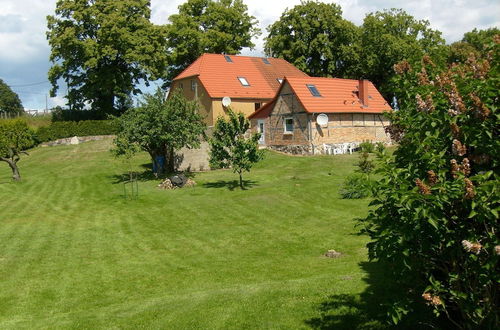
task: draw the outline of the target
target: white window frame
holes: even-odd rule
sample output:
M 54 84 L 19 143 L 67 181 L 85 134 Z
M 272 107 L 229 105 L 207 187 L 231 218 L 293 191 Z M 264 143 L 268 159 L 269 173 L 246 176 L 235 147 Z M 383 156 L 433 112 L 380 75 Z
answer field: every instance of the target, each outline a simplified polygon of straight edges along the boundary
M 238 77 L 238 79 L 242 86 L 246 87 L 250 86 L 250 84 L 246 78 L 244 77 Z
M 191 80 L 191 90 L 194 91 L 196 90 L 197 84 L 196 80 L 192 79 L 194 80 Z
M 293 134 L 294 128 L 294 118 L 292 117 L 285 117 L 283 122 L 284 128 L 284 134 Z M 290 120 L 292 121 L 292 129 L 291 131 L 287 129 L 287 121 Z

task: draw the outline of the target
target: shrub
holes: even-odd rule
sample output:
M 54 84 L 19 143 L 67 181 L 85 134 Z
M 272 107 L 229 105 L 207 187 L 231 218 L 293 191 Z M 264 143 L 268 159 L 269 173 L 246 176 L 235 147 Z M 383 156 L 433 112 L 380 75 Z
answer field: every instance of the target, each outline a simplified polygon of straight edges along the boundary
M 75 136 L 111 135 L 118 133 L 118 126 L 115 120 L 101 120 L 99 121 L 91 121 L 69 122 L 55 122 L 48 126 L 40 127 L 36 133 L 37 142 L 45 142 Z
M 343 199 L 357 199 L 364 198 L 370 196 L 371 192 L 372 181 L 370 179 L 368 175 L 355 173 L 356 174 L 349 175 L 344 182 L 339 192 Z
M 375 149 L 377 153 L 383 153 L 386 149 L 385 144 L 381 142 L 377 142 L 375 146 Z
M 108 115 L 104 111 L 94 110 L 72 110 L 64 109 L 60 107 L 56 107 L 52 112 L 52 122 L 71 121 L 77 122 L 81 121 L 98 120 L 104 120 L 108 118 Z
M 357 164 L 358 168 L 358 172 L 369 174 L 375 169 L 375 165 L 373 161 L 369 159 L 369 154 L 366 152 L 362 152 L 360 155 L 360 159 L 358 163 Z
M 479 61 L 471 56 L 466 63 L 441 70 L 425 57 L 415 69 L 404 64 L 396 83 L 399 87 L 400 111 L 390 114 L 391 125 L 387 130 L 400 145 L 391 159 L 386 155 L 380 172 L 384 177 L 375 185 L 375 195 L 369 216 L 361 221 L 371 238 L 368 246 L 370 259 L 390 264 L 396 284 L 401 288 L 400 296 L 390 303 L 394 308 L 388 313 L 397 324 L 404 316 L 412 314 L 420 306 L 425 306 L 443 321 L 449 323 L 443 328 L 474 329 L 496 328 L 499 323 L 500 241 L 499 236 L 500 230 L 498 210 L 500 203 L 499 157 L 500 143 L 498 136 L 498 95 L 500 39 L 498 35 L 487 59 Z
M 367 140 L 368 141 L 364 141 L 359 145 L 361 152 L 368 153 L 373 153 L 375 149 L 375 147 L 371 142 Z

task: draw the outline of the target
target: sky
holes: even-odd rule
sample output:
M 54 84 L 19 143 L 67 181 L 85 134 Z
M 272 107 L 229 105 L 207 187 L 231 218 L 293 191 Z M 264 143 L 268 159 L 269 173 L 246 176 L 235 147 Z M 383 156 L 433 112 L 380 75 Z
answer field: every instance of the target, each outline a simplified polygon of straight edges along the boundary
M 59 95 L 54 98 L 48 97 L 50 85 L 47 79 L 47 73 L 50 66 L 49 57 L 50 49 L 45 36 L 46 30 L 46 16 L 54 13 L 56 0 L 0 0 L 0 79 L 4 80 L 20 97 L 25 109 L 35 109 L 39 110 L 65 104 L 64 96 L 66 91 L 64 87 L 59 90 Z M 500 27 L 500 0 L 350 0 L 326 1 L 322 2 L 339 4 L 343 11 L 343 17 L 360 26 L 366 14 L 391 8 L 402 8 L 417 19 L 425 19 L 429 21 L 432 28 L 440 30 L 448 43 L 460 40 L 465 32 L 471 31 L 473 28 L 484 29 L 491 27 Z M 244 0 L 251 15 L 256 16 L 263 34 L 255 40 L 255 50 L 243 49 L 243 55 L 263 56 L 263 39 L 267 34 L 266 27 L 279 19 L 284 10 L 300 4 L 300 0 L 275 1 L 265 0 Z M 152 15 L 151 20 L 156 24 L 166 24 L 170 15 L 177 13 L 177 7 L 186 0 L 151 0 Z

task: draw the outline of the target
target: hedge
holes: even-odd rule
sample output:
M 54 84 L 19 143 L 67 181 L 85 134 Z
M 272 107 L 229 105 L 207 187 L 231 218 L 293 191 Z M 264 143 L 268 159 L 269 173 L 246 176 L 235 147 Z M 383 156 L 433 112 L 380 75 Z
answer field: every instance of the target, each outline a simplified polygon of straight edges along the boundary
M 76 136 L 112 135 L 117 134 L 119 127 L 117 122 L 113 120 L 90 120 L 88 121 L 82 121 L 76 122 L 72 121 L 66 122 L 55 122 L 48 126 L 40 127 L 36 133 L 36 137 L 39 143 Z

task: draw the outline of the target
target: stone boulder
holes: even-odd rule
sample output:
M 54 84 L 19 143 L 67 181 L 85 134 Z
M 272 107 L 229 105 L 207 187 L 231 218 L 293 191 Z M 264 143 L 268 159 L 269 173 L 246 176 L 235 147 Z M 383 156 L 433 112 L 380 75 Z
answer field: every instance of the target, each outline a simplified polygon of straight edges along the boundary
M 193 187 L 196 185 L 195 181 L 189 178 L 182 174 L 178 175 L 175 175 L 170 177 L 166 179 L 158 185 L 158 188 L 165 190 L 169 190 L 174 189 L 188 187 Z
M 337 258 L 341 256 L 343 254 L 334 250 L 328 250 L 325 254 L 326 257 L 331 258 Z

